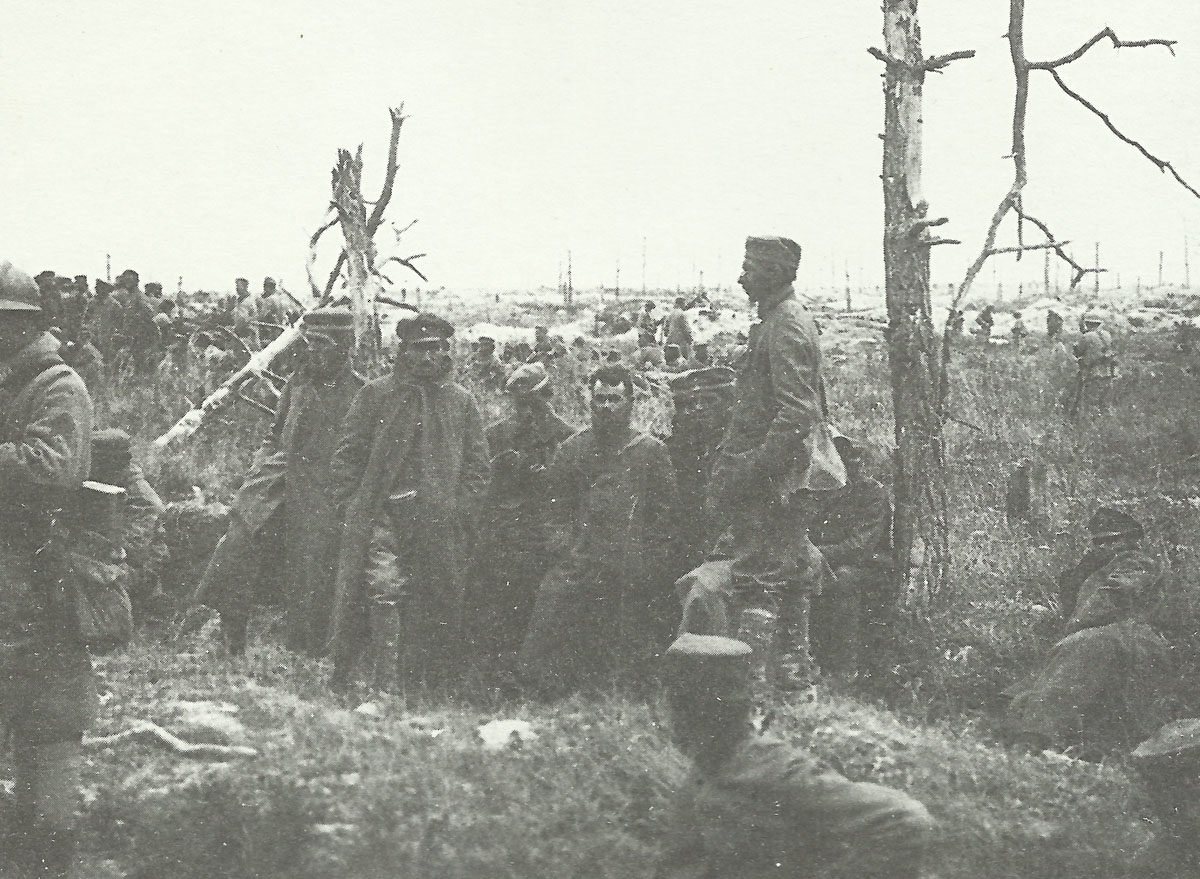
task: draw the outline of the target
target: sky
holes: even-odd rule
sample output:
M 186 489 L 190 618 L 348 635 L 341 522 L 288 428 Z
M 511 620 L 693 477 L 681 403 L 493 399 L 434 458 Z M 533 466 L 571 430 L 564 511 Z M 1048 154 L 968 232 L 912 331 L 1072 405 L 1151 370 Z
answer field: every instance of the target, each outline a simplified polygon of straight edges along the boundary
M 0 9 L 0 254 L 27 270 L 103 276 L 110 253 L 113 276 L 130 265 L 168 289 L 232 289 L 234 276 L 281 278 L 291 291 L 304 291 L 309 237 L 325 217 L 336 149 L 364 144 L 366 196 L 375 197 L 385 164 L 390 105 L 405 103 L 400 170 L 388 217 L 399 226 L 418 220 L 399 245 L 385 228 L 378 238 L 383 254 L 428 253 L 420 263 L 435 287 L 523 289 L 555 284 L 570 252 L 576 287 L 613 286 L 636 289 L 651 288 L 734 283 L 747 234 L 785 234 L 804 245 L 800 284 L 873 289 L 882 282 L 881 65 L 865 51 L 882 42 L 878 1 L 610 0 L 602 4 L 562 0 L 353 0 L 347 3 L 228 0 L 5 0 Z M 1200 260 L 1200 202 L 1111 135 L 1042 74 L 1032 82 L 1028 131 L 1031 179 L 1025 201 L 1087 265 L 1099 241 L 1108 284 L 1156 283 L 1161 249 L 1167 282 L 1184 280 L 1184 244 Z M 925 0 L 920 10 L 926 55 L 970 48 L 979 54 L 925 81 L 924 186 L 933 214 L 950 218 L 940 234 L 964 241 L 932 252 L 936 284 L 959 281 L 1012 174 L 1008 153 L 1012 87 L 1004 0 Z M 1064 55 L 1107 24 L 1125 39 L 1164 37 L 1179 40 L 1175 57 L 1162 48 L 1112 50 L 1105 42 L 1062 73 L 1066 80 L 1200 188 L 1200 118 L 1194 108 L 1200 73 L 1200 5 L 1169 0 L 1030 0 L 1025 38 L 1031 58 Z M 1010 286 L 1043 277 L 1041 255 L 994 261 L 996 280 Z M 321 251 L 317 274 L 328 273 L 333 254 Z

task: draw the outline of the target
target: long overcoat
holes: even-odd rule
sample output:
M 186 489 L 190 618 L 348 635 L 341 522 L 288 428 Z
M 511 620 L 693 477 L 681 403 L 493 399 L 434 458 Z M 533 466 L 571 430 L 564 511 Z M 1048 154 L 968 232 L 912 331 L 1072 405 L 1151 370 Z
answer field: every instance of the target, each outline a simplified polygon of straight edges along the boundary
M 420 549 L 404 562 L 415 572 L 402 617 L 404 649 L 446 649 L 462 632 L 466 568 L 469 560 L 473 512 L 479 509 L 488 486 L 490 472 L 488 447 L 480 412 L 470 392 L 450 380 L 418 382 L 398 371 L 365 384 L 347 413 L 345 431 L 331 466 L 344 522 L 338 569 L 331 649 L 338 675 L 349 675 L 365 647 L 371 625 L 365 573 L 374 528 L 389 524 L 384 504 L 402 471 L 411 472 L 417 484 L 419 511 L 415 526 L 421 533 L 409 536 L 408 544 Z

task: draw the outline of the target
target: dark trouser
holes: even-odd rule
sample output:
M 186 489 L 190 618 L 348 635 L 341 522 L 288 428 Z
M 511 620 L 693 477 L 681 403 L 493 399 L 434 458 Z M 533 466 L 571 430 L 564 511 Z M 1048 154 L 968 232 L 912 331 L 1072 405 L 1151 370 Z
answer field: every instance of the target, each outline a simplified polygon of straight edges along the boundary
M 193 603 L 207 605 L 220 613 L 222 635 L 231 653 L 240 654 L 246 647 L 248 619 L 253 607 L 276 602 L 278 583 L 263 576 L 264 572 L 278 574 L 282 573 L 282 514 L 276 511 L 257 532 L 253 531 L 236 515 L 230 518 L 228 530 L 218 543 L 193 597 Z
M 878 646 L 887 626 L 890 604 L 887 593 L 887 571 L 871 565 L 843 565 L 833 569 L 833 575 L 823 581 L 821 593 L 811 601 L 811 639 L 814 658 L 823 672 L 836 675 L 850 676 L 864 670 L 863 664 Z

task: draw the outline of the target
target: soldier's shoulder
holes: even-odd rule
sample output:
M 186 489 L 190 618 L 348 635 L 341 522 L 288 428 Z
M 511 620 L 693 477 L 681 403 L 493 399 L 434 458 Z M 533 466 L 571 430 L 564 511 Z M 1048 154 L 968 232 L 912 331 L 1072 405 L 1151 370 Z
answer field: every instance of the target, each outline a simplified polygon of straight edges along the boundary
M 723 768 L 720 779 L 722 784 L 733 787 L 746 788 L 772 787 L 802 781 L 824 770 L 819 761 L 809 753 L 780 739 L 770 736 L 753 736 L 737 748 Z
M 781 329 L 789 334 L 798 334 L 808 337 L 815 341 L 817 334 L 817 329 L 815 319 L 810 311 L 795 297 L 790 297 L 778 305 L 765 323 L 777 334 Z

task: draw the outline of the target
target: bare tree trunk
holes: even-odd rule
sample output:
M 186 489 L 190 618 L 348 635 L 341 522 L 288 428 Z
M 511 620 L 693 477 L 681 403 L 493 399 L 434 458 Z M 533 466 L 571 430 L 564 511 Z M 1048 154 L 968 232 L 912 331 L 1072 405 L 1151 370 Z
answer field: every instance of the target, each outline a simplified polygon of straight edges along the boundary
M 362 149 L 361 144 L 355 154 L 339 148 L 337 162 L 332 175 L 332 201 L 337 211 L 345 242 L 347 282 L 346 286 L 354 318 L 355 340 L 355 360 L 361 363 L 370 361 L 375 352 L 374 313 L 374 294 L 367 289 L 371 283 L 374 264 L 374 245 L 367 224 L 367 215 L 361 189 Z
M 946 221 L 926 219 L 927 205 L 922 196 L 922 89 L 928 62 L 922 57 L 917 0 L 884 0 L 885 63 L 886 61 L 883 184 L 885 217 L 884 249 L 889 353 L 897 451 L 895 459 L 895 535 L 899 577 L 905 592 L 925 602 L 947 584 L 949 571 L 949 531 L 943 450 L 943 421 L 937 393 L 940 370 L 940 344 L 932 323 L 929 278 L 930 246 L 941 241 L 928 237 L 928 228 Z

